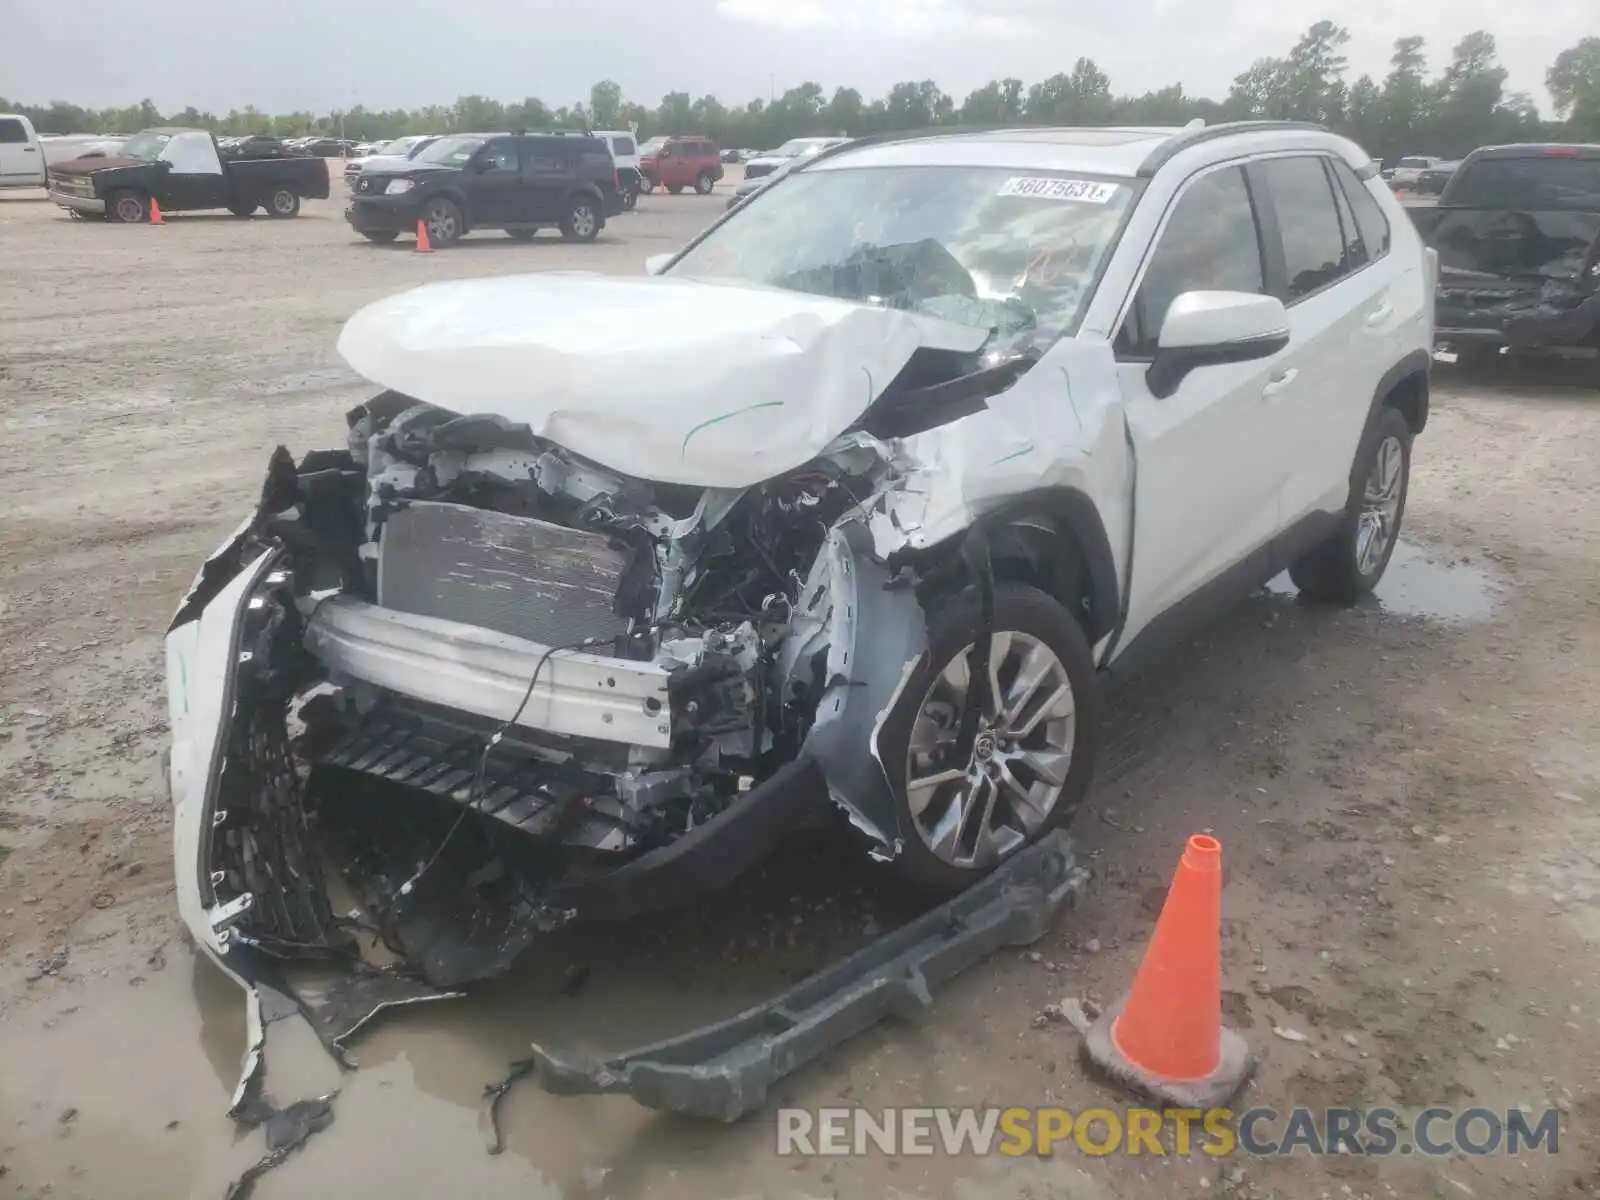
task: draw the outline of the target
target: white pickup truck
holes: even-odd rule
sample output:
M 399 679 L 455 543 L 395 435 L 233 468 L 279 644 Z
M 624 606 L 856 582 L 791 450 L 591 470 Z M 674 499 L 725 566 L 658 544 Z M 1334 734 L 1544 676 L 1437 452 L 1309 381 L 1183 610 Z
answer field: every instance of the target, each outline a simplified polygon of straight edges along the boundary
M 19 114 L 0 114 L 0 189 L 45 187 L 45 156 L 35 129 L 28 118 Z

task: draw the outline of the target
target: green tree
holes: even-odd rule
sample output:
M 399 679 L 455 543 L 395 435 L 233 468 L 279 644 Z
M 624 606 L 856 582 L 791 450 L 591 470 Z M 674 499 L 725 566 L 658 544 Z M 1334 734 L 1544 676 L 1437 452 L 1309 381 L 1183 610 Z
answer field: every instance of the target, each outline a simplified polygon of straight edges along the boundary
M 607 79 L 596 83 L 590 88 L 589 113 L 597 129 L 615 129 L 621 121 L 624 98 L 622 88 L 612 80 Z
M 1600 37 L 1590 36 L 1561 52 L 1546 74 L 1546 82 L 1558 115 L 1569 123 L 1571 137 L 1587 139 L 1600 139 Z
M 1315 22 L 1301 37 L 1284 62 L 1275 86 L 1282 94 L 1284 114 L 1290 118 L 1334 125 L 1343 120 L 1345 92 L 1342 78 L 1348 63 L 1341 50 L 1350 40 L 1349 30 L 1328 20 Z

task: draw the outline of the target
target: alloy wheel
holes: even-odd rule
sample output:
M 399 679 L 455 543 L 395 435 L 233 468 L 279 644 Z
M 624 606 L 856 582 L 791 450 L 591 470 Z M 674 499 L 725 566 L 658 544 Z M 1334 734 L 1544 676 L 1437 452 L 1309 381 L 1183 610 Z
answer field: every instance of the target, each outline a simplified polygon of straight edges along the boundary
M 1065 665 L 1047 643 L 1024 632 L 1002 631 L 991 635 L 986 701 L 980 706 L 971 748 L 964 753 L 959 745 L 962 716 L 973 699 L 969 646 L 947 663 L 925 692 L 911 732 L 906 763 L 906 802 L 919 836 L 938 858 L 961 869 L 985 869 L 1018 848 L 1047 820 L 1060 799 L 1071 763 L 1076 736 L 1076 702 Z
M 1357 528 L 1356 549 L 1357 570 L 1363 575 L 1371 575 L 1383 561 L 1395 536 L 1398 513 L 1404 490 L 1404 451 L 1398 438 L 1389 436 L 1379 444 L 1372 469 L 1366 482 Z

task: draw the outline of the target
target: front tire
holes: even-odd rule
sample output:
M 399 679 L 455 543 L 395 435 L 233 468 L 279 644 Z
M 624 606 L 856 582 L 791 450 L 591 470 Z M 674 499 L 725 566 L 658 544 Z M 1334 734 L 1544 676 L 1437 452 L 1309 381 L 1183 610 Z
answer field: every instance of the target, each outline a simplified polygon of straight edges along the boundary
M 296 217 L 300 212 L 301 202 L 299 195 L 287 188 L 281 188 L 274 191 L 269 197 L 265 206 L 268 216 L 277 219 L 287 219 Z
M 459 240 L 465 231 L 463 217 L 460 209 L 451 199 L 439 198 L 428 203 L 423 212 L 423 218 L 426 223 L 430 245 L 435 247 L 447 245 Z
M 713 191 L 716 180 L 711 171 L 704 171 L 697 176 L 694 186 L 697 194 L 708 195 Z
M 1311 600 L 1350 605 L 1373 591 L 1383 575 L 1397 543 L 1407 498 L 1413 434 L 1402 413 L 1385 405 L 1358 452 L 1351 498 L 1337 530 L 1290 567 L 1291 581 Z
M 108 219 L 121 223 L 146 223 L 149 218 L 149 199 L 141 193 L 126 189 L 118 191 L 111 196 L 106 209 Z
M 888 868 L 902 883 L 925 895 L 948 895 L 966 888 L 1018 851 L 1071 821 L 1091 781 L 1098 738 L 1099 700 L 1092 654 L 1083 630 L 1060 603 L 1037 588 L 1004 581 L 996 586 L 991 626 L 988 697 L 979 706 L 971 749 L 963 756 L 959 744 L 962 715 L 973 699 L 970 652 L 980 615 L 978 595 L 971 588 L 946 608 L 929 629 L 929 644 L 883 726 L 879 747 L 904 836 L 904 846 Z
M 587 196 L 579 196 L 569 202 L 567 209 L 560 222 L 561 234 L 567 241 L 594 242 L 602 226 L 598 206 Z

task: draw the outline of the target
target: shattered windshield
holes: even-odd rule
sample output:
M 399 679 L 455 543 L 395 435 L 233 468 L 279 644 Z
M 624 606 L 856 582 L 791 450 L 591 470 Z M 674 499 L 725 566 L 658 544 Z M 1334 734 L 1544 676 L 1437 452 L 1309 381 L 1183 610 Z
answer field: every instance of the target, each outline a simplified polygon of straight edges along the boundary
M 154 162 L 173 137 L 170 132 L 144 131 L 129 138 L 121 147 L 120 155 L 132 159 Z
M 757 284 L 916 311 L 999 332 L 1006 341 L 1043 346 L 1075 330 L 1134 193 L 1126 182 L 963 165 L 809 170 L 790 173 L 710 233 L 669 268 L 669 274 Z

